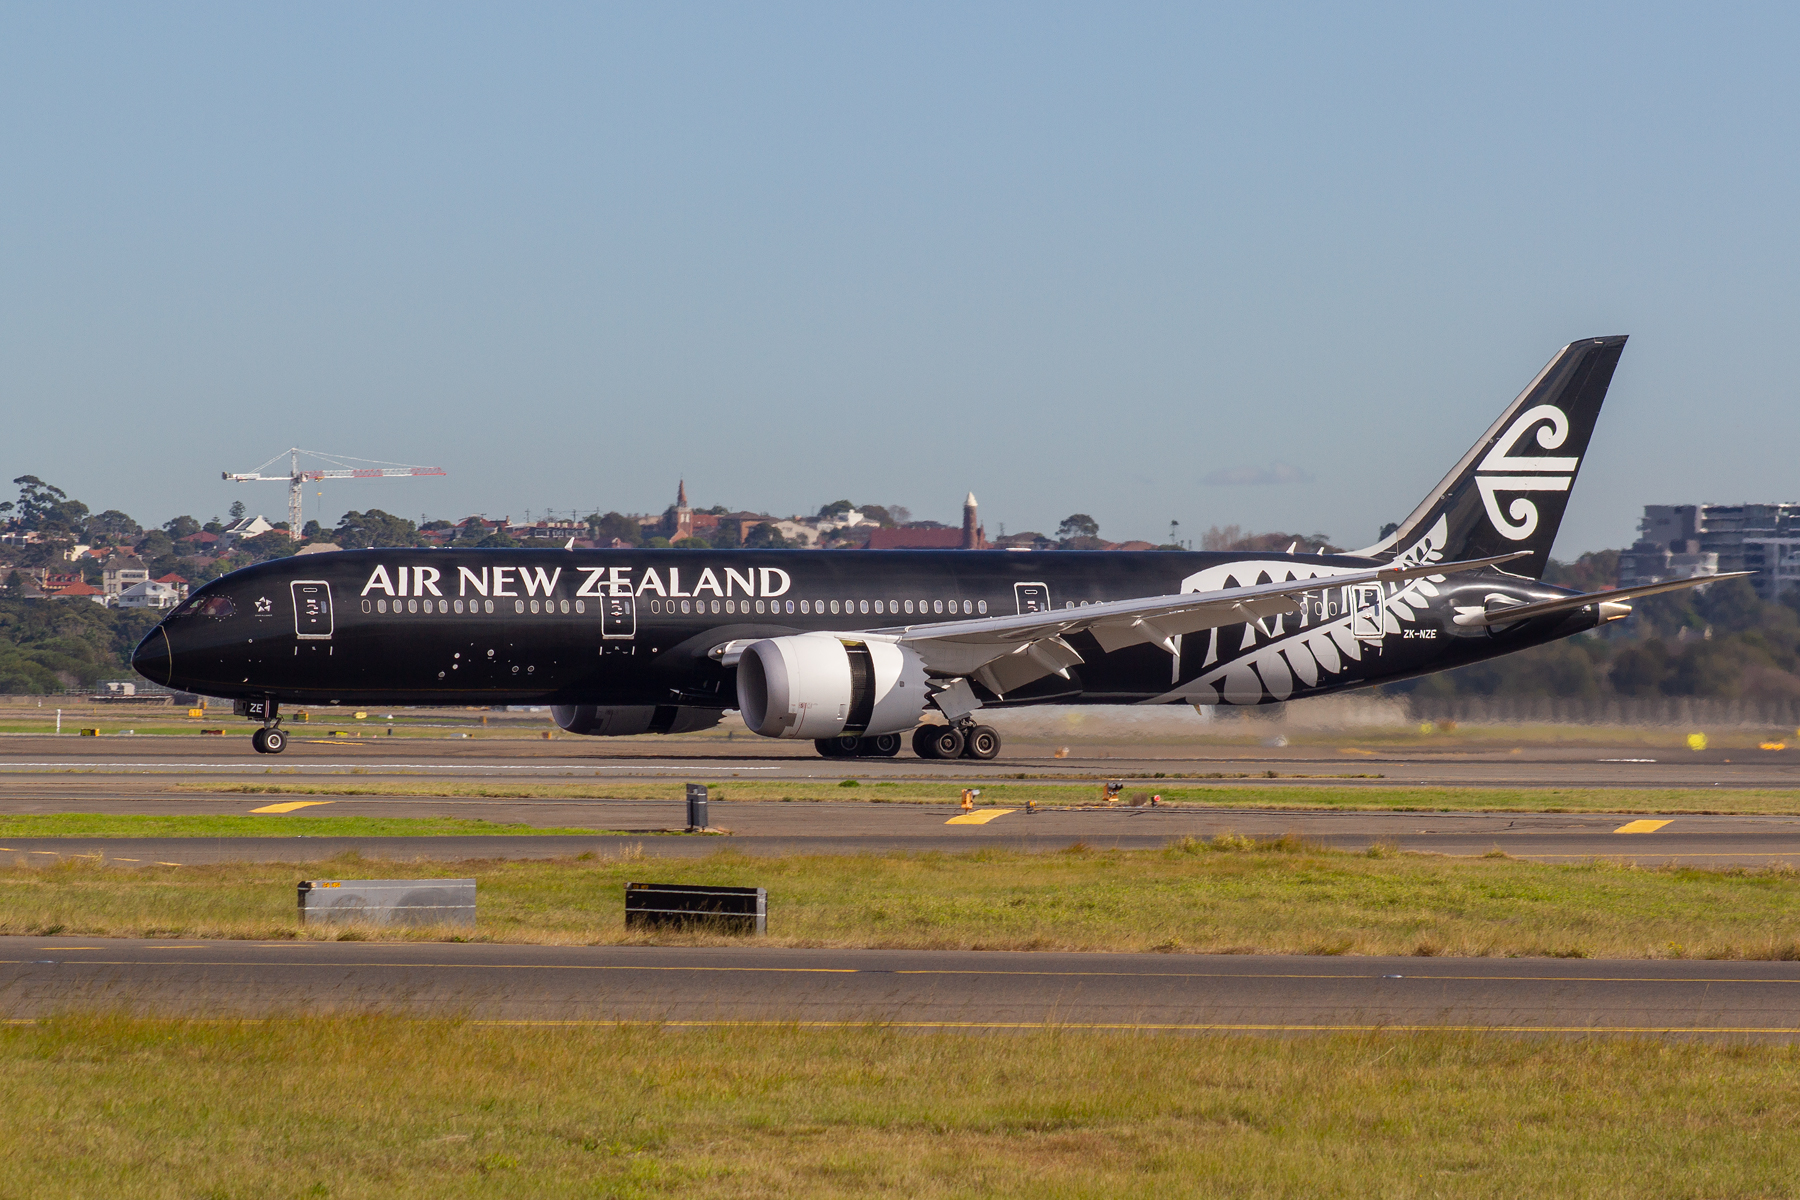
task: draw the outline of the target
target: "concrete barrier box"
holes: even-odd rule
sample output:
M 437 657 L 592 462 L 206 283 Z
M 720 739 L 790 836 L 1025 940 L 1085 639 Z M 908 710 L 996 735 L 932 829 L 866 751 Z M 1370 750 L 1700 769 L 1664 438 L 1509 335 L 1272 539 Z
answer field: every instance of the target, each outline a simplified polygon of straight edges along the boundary
M 398 925 L 475 925 L 476 887 L 475 879 L 414 879 L 410 880 L 311 880 L 298 883 L 298 906 L 302 924 L 359 922 Z

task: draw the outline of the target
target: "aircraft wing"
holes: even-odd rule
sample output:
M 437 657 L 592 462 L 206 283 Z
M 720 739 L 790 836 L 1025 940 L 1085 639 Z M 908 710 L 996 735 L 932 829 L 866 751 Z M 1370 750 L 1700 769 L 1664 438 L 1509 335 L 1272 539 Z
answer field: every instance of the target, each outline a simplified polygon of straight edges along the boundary
M 1505 625 L 1540 616 L 1551 615 L 1594 605 L 1617 604 L 1624 610 L 1613 614 L 1621 617 L 1630 613 L 1623 601 L 1700 586 L 1725 580 L 1750 577 L 1755 572 L 1737 572 L 1705 576 L 1696 576 L 1627 588 L 1575 595 L 1524 605 L 1496 605 L 1484 608 L 1459 608 L 1453 619 L 1457 625 L 1472 627 Z
M 1522 556 L 1511 554 L 1489 558 L 1423 565 L 1394 565 L 1296 580 L 1211 591 L 1149 597 L 1041 612 L 940 622 L 870 631 L 890 637 L 919 653 L 929 674 L 941 677 L 972 677 L 999 694 L 1051 673 L 1067 676 L 1067 668 L 1085 661 L 1064 639 L 1073 633 L 1090 632 L 1108 653 L 1142 642 L 1176 653 L 1175 636 L 1302 611 L 1302 594 L 1363 583 L 1399 583 L 1422 577 L 1437 577 L 1484 568 Z

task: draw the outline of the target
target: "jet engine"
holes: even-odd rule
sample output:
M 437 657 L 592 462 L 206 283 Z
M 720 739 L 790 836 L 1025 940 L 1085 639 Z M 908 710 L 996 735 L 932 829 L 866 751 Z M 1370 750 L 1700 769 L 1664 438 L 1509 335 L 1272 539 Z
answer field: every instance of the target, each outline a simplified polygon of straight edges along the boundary
M 552 707 L 552 716 L 559 727 L 570 733 L 593 736 L 627 736 L 648 733 L 670 734 L 692 732 L 712 727 L 723 718 L 720 710 L 670 705 L 652 706 L 620 706 L 558 705 Z
M 737 662 L 738 707 L 748 728 L 761 735 L 789 739 L 826 739 L 848 733 L 869 736 L 910 731 L 918 724 L 928 699 L 924 666 L 917 653 L 888 640 L 852 638 L 828 633 L 809 633 L 756 641 L 743 650 Z

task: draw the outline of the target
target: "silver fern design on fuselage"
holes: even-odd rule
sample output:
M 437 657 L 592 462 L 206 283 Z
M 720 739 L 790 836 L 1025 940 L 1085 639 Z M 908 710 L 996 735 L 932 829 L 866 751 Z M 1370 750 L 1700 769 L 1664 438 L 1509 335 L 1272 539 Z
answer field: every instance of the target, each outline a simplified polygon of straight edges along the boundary
M 1444 576 L 1427 576 L 1399 585 L 1364 584 L 1349 588 L 1322 587 L 1316 595 L 1308 592 L 1303 612 L 1208 631 L 1205 652 L 1199 675 L 1151 701 L 1247 705 L 1285 701 L 1299 693 L 1340 688 L 1357 681 L 1337 678 L 1368 652 L 1380 653 L 1387 636 L 1400 634 L 1437 595 Z M 1182 581 L 1181 592 L 1198 592 L 1270 582 L 1329 578 L 1359 570 L 1357 566 L 1310 563 L 1270 559 L 1233 562 L 1192 574 Z M 1393 560 L 1395 566 L 1421 566 L 1443 560 L 1447 523 L 1441 516 L 1428 533 Z

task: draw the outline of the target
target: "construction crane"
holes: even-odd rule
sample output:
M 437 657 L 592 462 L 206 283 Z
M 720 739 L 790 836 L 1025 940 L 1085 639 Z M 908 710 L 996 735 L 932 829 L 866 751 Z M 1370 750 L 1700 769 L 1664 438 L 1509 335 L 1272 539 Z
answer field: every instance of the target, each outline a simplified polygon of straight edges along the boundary
M 330 479 L 353 479 L 447 475 L 442 468 L 408 465 L 330 455 L 298 448 L 288 448 L 248 473 L 222 472 L 222 480 L 234 482 L 276 481 L 289 483 L 289 536 L 298 540 L 302 527 L 303 486 L 309 482 Z M 290 471 L 286 476 L 260 473 L 280 460 L 284 454 L 290 458 Z M 332 464 L 326 469 L 302 468 L 298 460 L 302 454 Z M 369 464 L 356 467 L 350 464 Z

